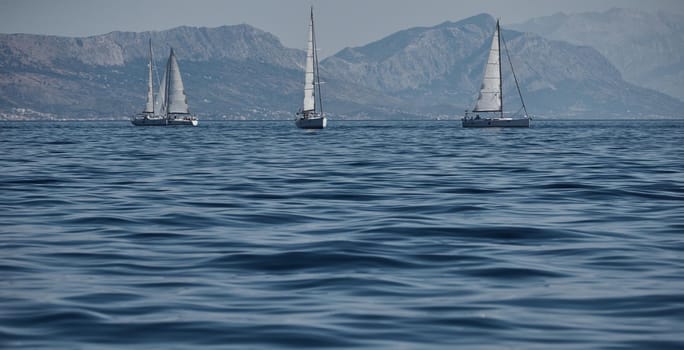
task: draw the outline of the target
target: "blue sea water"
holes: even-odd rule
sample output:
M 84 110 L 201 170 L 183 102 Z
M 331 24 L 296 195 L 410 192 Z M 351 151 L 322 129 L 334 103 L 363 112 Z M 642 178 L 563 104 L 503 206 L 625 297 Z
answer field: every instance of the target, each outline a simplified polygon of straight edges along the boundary
M 296 129 L 292 122 L 201 122 L 200 127 L 134 127 L 125 122 L 0 122 L 0 349 L 265 349 L 288 348 L 422 349 L 684 349 L 684 120 L 534 121 L 531 129 L 462 129 L 457 121 L 347 122 L 332 120 L 328 129 L 314 132 Z

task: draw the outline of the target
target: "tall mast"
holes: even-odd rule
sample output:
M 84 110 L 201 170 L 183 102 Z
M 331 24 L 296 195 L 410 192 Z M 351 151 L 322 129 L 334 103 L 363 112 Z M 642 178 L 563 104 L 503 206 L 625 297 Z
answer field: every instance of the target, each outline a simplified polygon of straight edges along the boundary
M 307 36 L 307 44 L 306 53 L 305 70 L 304 93 L 302 112 L 315 112 L 316 97 L 315 84 L 315 61 L 313 31 L 313 9 L 311 9 L 309 21 L 307 25 L 308 29 Z
M 152 109 L 153 115 L 154 113 L 154 107 L 153 74 L 153 58 L 152 45 L 151 38 L 149 38 L 149 77 L 148 75 L 149 82 L 148 86 L 149 90 L 149 94 L 148 95 L 151 100 Z
M 145 109 L 143 112 L 144 114 L 154 113 L 154 97 L 153 86 L 152 63 L 152 56 L 151 39 L 149 39 L 149 51 L 148 70 L 147 93 L 147 97 Z
M 321 89 L 320 78 L 318 57 L 315 32 L 314 23 L 313 6 L 311 6 L 311 24 L 312 28 L 313 48 L 314 62 L 315 70 L 315 74 L 317 89 L 319 111 L 320 114 L 323 115 L 323 109 Z
M 503 99 L 502 79 L 501 56 L 501 36 L 499 20 L 498 18 L 496 27 L 497 33 L 497 37 L 499 44 L 498 56 L 499 76 L 499 90 L 500 94 L 499 94 L 501 110 L 500 113 L 501 118 L 505 117 L 504 116 Z
M 164 107 L 165 115 L 169 115 L 168 114 L 170 87 L 170 83 L 171 77 L 170 79 L 171 69 L 171 60 L 174 54 L 173 49 L 172 47 L 171 49 L 169 58 L 167 62 L 166 70 L 165 74 L 166 78 L 165 84 L 166 84 L 165 88 L 165 92 Z

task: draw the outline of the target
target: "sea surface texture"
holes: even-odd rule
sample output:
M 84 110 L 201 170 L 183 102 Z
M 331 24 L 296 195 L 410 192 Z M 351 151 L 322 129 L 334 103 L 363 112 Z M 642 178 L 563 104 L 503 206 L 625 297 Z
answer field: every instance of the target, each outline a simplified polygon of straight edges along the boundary
M 458 121 L 347 122 L 331 120 L 328 129 L 313 132 L 296 129 L 293 122 L 201 122 L 199 127 L 135 127 L 126 122 L 1 122 L 0 132 L 0 349 L 297 349 L 308 348 L 405 349 L 684 349 L 684 120 L 534 121 L 531 129 L 463 129 Z

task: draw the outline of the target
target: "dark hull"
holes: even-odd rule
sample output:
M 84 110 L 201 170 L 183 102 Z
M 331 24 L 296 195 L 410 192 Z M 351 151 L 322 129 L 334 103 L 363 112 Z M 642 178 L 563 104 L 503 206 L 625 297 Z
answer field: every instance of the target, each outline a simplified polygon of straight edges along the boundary
M 136 126 L 198 126 L 198 120 L 192 116 L 187 118 L 135 118 L 131 120 L 131 123 Z
M 317 117 L 313 118 L 298 118 L 295 122 L 297 127 L 304 129 L 322 129 L 326 127 L 327 123 L 327 119 L 324 117 Z
M 466 128 L 468 127 L 473 128 L 501 127 L 508 127 L 529 128 L 529 118 L 516 119 L 506 118 L 483 118 L 479 119 L 471 118 L 463 118 L 462 121 L 462 126 Z

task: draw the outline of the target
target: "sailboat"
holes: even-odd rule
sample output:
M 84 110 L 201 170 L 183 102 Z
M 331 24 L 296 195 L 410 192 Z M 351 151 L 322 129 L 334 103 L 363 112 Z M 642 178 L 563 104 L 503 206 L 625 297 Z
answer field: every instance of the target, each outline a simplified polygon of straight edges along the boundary
M 462 121 L 462 127 L 529 127 L 529 118 L 513 67 L 505 42 L 503 42 L 519 96 L 521 101 L 524 114 L 523 118 L 512 118 L 504 116 L 503 107 L 502 81 L 501 66 L 501 43 L 503 40 L 501 33 L 499 21 L 497 20 L 495 32 L 494 32 L 491 46 L 478 99 L 474 108 L 470 114 L 467 110 Z M 484 115 L 481 118 L 480 113 L 486 114 L 493 113 L 498 113 L 498 115 L 488 117 Z
M 149 50 L 148 73 L 147 96 L 146 103 L 145 107 L 143 111 L 133 116 L 132 120 L 131 120 L 134 125 L 141 125 L 137 123 L 143 123 L 157 119 L 161 119 L 161 117 L 155 115 L 155 105 L 153 87 L 153 59 L 152 46 L 151 39 L 149 39 Z
M 198 126 L 198 119 L 189 112 L 189 110 L 178 63 L 173 48 L 171 48 L 170 54 L 166 67 L 164 77 L 160 86 L 157 100 L 155 101 L 153 93 L 152 68 L 152 56 L 151 39 L 150 42 L 150 57 L 148 67 L 148 84 L 147 101 L 145 109 L 142 113 L 137 114 L 131 121 L 133 125 L 140 126 L 164 126 L 173 125 Z
M 327 121 L 322 108 L 322 99 L 320 85 L 319 65 L 315 37 L 313 7 L 311 7 L 307 47 L 305 70 L 305 77 L 304 96 L 302 108 L 296 114 L 295 122 L 297 127 L 305 129 L 322 129 L 326 127 Z

